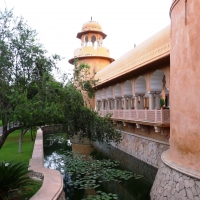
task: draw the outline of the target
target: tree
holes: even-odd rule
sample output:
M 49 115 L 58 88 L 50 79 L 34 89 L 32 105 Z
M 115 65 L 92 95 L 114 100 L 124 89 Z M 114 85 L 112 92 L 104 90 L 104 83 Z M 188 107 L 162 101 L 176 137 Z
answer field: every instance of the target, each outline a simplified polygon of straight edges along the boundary
M 89 138 L 92 141 L 109 142 L 111 141 L 120 142 L 120 133 L 115 130 L 112 125 L 109 117 L 102 118 L 94 111 L 90 108 L 84 106 L 84 102 L 86 98 L 90 99 L 94 97 L 96 80 L 87 77 L 89 66 L 84 63 L 76 67 L 74 79 L 64 84 L 64 82 L 59 82 L 54 79 L 52 71 L 56 68 L 57 61 L 61 59 L 59 55 L 48 56 L 47 52 L 36 38 L 36 31 L 32 30 L 26 23 L 23 18 L 13 16 L 13 12 L 5 10 L 4 12 L 0 12 L 0 118 L 2 119 L 3 133 L 0 139 L 0 148 L 2 147 L 8 135 L 16 130 L 21 129 L 21 135 L 19 141 L 19 151 L 21 151 L 21 145 L 23 136 L 29 128 L 37 126 L 60 124 L 66 127 L 66 130 L 70 136 L 78 135 Z
M 63 123 L 67 126 L 66 130 L 69 136 L 74 138 L 75 134 L 81 138 L 87 138 L 93 142 L 97 141 L 101 143 L 105 142 L 108 144 L 112 142 L 120 143 L 121 139 L 121 132 L 114 129 L 110 114 L 105 117 L 100 117 L 96 111 L 94 111 L 90 104 L 91 100 L 94 100 L 97 85 L 99 81 L 92 78 L 89 73 L 90 66 L 85 63 L 77 64 L 79 60 L 75 60 L 75 71 L 74 76 L 71 81 L 68 85 L 67 95 L 65 111 L 65 119 L 68 120 L 68 123 Z
M 28 128 L 32 125 L 42 124 L 41 119 L 43 122 L 42 113 L 38 112 L 44 110 L 44 104 L 40 104 L 44 99 L 44 90 L 46 90 L 46 82 L 53 79 L 51 73 L 54 68 L 56 68 L 56 62 L 61 58 L 57 55 L 51 56 L 47 56 L 47 52 L 38 41 L 36 38 L 37 34 L 36 31 L 31 29 L 27 24 L 22 17 L 17 17 L 13 16 L 13 12 L 5 10 L 4 12 L 0 11 L 0 115 L 2 120 L 3 130 L 3 134 L 0 141 L 0 149 L 9 134 L 18 129 L 24 128 Z M 36 114 L 34 110 L 37 106 Z M 37 117 L 33 117 L 37 114 Z

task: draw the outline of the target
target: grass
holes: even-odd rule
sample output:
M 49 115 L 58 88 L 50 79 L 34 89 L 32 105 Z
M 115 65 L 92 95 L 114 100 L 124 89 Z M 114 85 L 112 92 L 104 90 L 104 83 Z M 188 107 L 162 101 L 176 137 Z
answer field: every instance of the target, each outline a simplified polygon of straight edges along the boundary
M 33 145 L 34 147 L 34 141 L 31 140 L 31 133 L 29 132 L 26 133 L 23 139 L 22 148 L 22 153 L 18 153 L 18 141 L 20 134 L 20 130 L 17 130 L 9 135 L 0 151 L 0 161 L 7 160 L 5 161 L 9 161 L 13 160 L 15 162 L 23 162 L 28 165 L 29 163 L 29 161 L 32 155 Z
M 3 160 L 7 161 L 22 162 L 28 165 L 29 165 L 29 161 L 32 155 L 33 148 L 34 144 L 34 141 L 31 140 L 31 133 L 29 132 L 26 133 L 23 139 L 22 146 L 22 153 L 18 153 L 18 141 L 20 134 L 20 130 L 17 130 L 9 135 L 4 144 L 2 148 L 1 150 L 0 148 L 0 161 L 4 161 Z M 28 199 L 32 196 L 38 191 L 42 184 L 42 182 L 34 180 L 32 180 L 34 184 L 30 186 L 31 189 L 27 194 L 23 195 L 23 199 L 25 198 L 29 198 Z M 1 120 L 0 122 L 1 124 Z
M 2 125 L 2 120 L 0 120 L 0 128 Z

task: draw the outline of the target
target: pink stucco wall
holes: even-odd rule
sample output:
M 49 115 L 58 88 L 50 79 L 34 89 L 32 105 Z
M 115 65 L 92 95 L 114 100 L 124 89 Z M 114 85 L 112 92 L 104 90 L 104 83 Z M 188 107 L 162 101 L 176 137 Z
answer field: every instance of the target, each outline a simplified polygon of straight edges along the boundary
M 200 0 L 194 0 L 186 1 L 184 0 L 174 0 L 178 3 L 174 7 L 171 13 L 171 52 L 170 85 L 170 99 L 171 103 L 170 116 L 171 135 L 170 142 L 170 155 L 173 160 L 185 166 L 196 170 L 200 170 L 200 22 L 199 24 L 200 16 Z

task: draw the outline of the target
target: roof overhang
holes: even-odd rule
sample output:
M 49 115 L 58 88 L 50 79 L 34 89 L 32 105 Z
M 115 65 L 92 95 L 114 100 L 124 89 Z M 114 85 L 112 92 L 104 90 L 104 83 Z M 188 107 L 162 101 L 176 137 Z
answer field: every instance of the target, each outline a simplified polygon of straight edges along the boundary
M 92 59 L 95 58 L 93 59 L 100 58 L 105 59 L 110 61 L 111 62 L 116 61 L 112 58 L 103 56 L 79 56 L 81 57 L 76 57 L 72 58 L 69 60 L 68 61 L 69 63 L 73 65 L 74 64 L 74 60 L 76 59 L 79 60 L 88 58 Z
M 107 35 L 104 33 L 100 31 L 91 30 L 87 30 L 87 31 L 78 32 L 77 34 L 77 38 L 81 39 L 81 38 L 83 34 L 92 33 L 96 33 L 100 34 L 103 38 L 104 39 L 105 39 Z

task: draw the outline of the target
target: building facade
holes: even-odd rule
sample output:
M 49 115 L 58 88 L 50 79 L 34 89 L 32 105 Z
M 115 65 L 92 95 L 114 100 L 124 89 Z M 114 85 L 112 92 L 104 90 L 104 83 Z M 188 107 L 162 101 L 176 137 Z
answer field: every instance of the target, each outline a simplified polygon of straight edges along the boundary
M 165 28 L 115 61 L 109 57 L 109 51 L 102 47 L 102 42 L 105 37 L 100 25 L 92 21 L 83 26 L 82 31 L 76 35 L 81 41 L 81 48 L 75 51 L 74 57 L 68 62 L 73 63 L 74 58 L 78 58 L 79 62 L 85 62 L 91 66 L 91 72 L 95 79 L 99 80 L 96 93 L 94 107 L 100 116 L 104 116 L 108 113 L 112 113 L 113 124 L 117 129 L 120 124 L 124 127 L 122 134 L 123 140 L 117 148 L 157 168 L 158 172 L 151 191 L 151 199 L 200 199 L 200 107 L 197 102 L 200 97 L 199 87 L 200 83 L 200 38 L 198 34 L 200 30 L 200 25 L 198 22 L 200 15 L 200 0 L 194 0 L 189 1 L 181 0 L 174 0 L 170 9 L 171 21 L 171 25 Z

